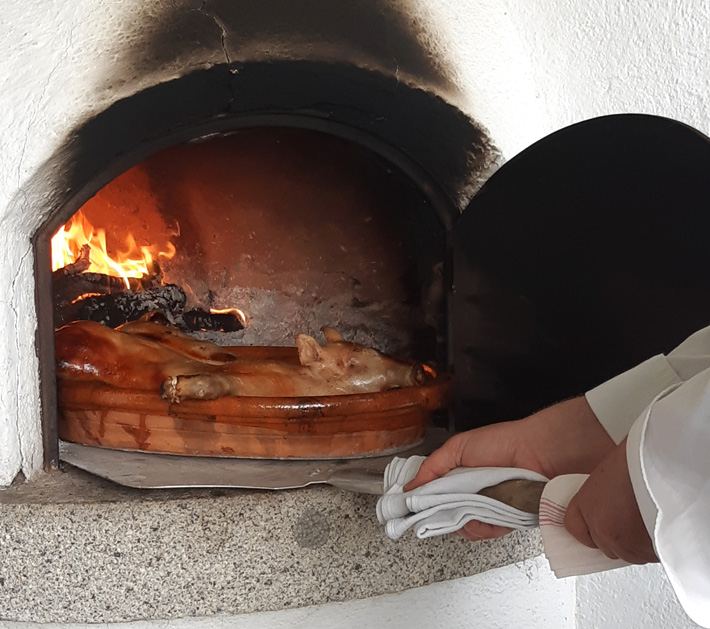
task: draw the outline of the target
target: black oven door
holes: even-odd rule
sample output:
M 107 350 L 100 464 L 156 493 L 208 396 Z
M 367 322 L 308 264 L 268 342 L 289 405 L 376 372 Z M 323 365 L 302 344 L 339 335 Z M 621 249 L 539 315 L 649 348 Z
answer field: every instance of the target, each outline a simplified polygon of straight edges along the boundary
M 561 130 L 537 142 L 502 166 L 476 195 L 453 229 L 453 285 L 450 303 L 451 347 L 456 383 L 456 423 L 459 430 L 502 420 L 517 418 L 562 399 L 579 394 L 655 354 L 669 351 L 693 331 L 710 324 L 710 139 L 685 124 L 656 116 L 625 114 L 592 119 Z

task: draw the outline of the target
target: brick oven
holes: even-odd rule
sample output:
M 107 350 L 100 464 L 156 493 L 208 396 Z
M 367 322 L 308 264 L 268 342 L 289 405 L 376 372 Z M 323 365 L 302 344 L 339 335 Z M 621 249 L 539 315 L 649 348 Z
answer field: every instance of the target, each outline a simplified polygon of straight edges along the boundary
M 337 327 L 347 338 L 398 356 L 432 362 L 436 369 L 448 370 L 447 300 L 451 278 L 449 241 L 459 196 L 490 164 L 494 154 L 484 133 L 469 117 L 431 93 L 399 85 L 377 73 L 340 64 L 283 61 L 243 64 L 236 73 L 223 66 L 196 72 L 129 97 L 93 119 L 78 133 L 77 142 L 92 146 L 85 163 L 75 161 L 72 176 L 84 182 L 81 193 L 48 220 L 36 237 L 38 286 L 47 287 L 47 246 L 56 229 L 78 210 L 91 225 L 108 232 L 108 249 L 117 250 L 128 237 L 144 246 L 162 245 L 169 256 L 156 252 L 164 282 L 182 287 L 190 308 L 211 309 L 238 308 L 244 329 L 233 335 L 218 334 L 220 345 L 292 345 L 296 333 L 316 334 L 323 325 Z M 42 328 L 54 306 L 40 287 L 38 295 L 44 398 L 45 451 L 51 462 L 56 427 L 51 330 Z M 84 296 L 52 296 L 80 307 Z M 62 314 L 56 326 L 74 318 Z M 81 291 L 94 299 L 90 286 Z
M 233 346 L 291 346 L 296 333 L 318 334 L 321 325 L 335 326 L 351 340 L 453 372 L 456 393 L 451 416 L 439 422 L 458 430 L 526 414 L 566 396 L 573 395 L 671 345 L 706 323 L 710 304 L 703 290 L 709 265 L 703 237 L 708 219 L 701 207 L 710 192 L 703 173 L 710 154 L 707 139 L 688 127 L 666 119 L 637 115 L 611 116 L 576 125 L 545 138 L 498 170 L 459 216 L 454 193 L 474 177 L 477 162 L 486 163 L 488 152 L 481 132 L 459 112 L 430 97 L 401 89 L 400 104 L 371 99 L 374 87 L 364 88 L 360 114 L 373 125 L 366 133 L 331 104 L 351 96 L 354 88 L 329 98 L 327 112 L 278 112 L 280 95 L 261 86 L 293 82 L 292 93 L 300 93 L 311 74 L 333 73 L 332 86 L 348 69 L 285 63 L 245 67 L 235 80 L 230 73 L 180 79 L 170 86 L 181 94 L 204 93 L 221 80 L 237 81 L 232 90 L 267 95 L 262 108 L 270 114 L 236 111 L 207 120 L 202 128 L 174 120 L 184 142 L 176 144 L 173 127 L 164 138 L 137 138 L 128 150 L 147 156 L 126 171 L 110 162 L 95 175 L 109 183 L 67 203 L 40 231 L 36 239 L 38 287 L 48 286 L 47 241 L 76 207 L 89 228 L 108 231 L 108 251 L 117 251 L 127 238 L 157 251 L 162 283 L 183 291 L 187 314 L 235 309 L 239 320 L 233 333 L 192 326 L 193 335 Z M 82 281 L 79 296 L 58 294 L 38 291 L 40 338 L 51 339 L 55 327 L 84 316 L 116 326 L 101 294 L 99 316 L 82 314 L 95 295 Z M 54 361 L 50 341 L 41 347 L 40 366 L 44 385 L 43 430 L 48 465 L 56 460 L 57 429 Z M 121 142 L 130 136 L 124 122 L 162 99 L 157 89 L 134 96 L 107 113 L 106 129 L 120 130 Z M 416 134 L 414 128 L 426 120 L 449 121 L 467 135 L 451 137 L 438 154 L 411 141 L 435 145 L 446 131 Z M 379 106 L 415 110 L 409 131 L 391 137 L 390 116 L 376 116 Z M 117 421 L 130 436 L 139 429 L 157 440 L 162 424 L 133 426 L 123 418 Z M 79 421 L 90 443 L 100 443 L 105 423 L 89 428 L 84 414 Z M 671 294 L 680 311 L 671 317 L 651 305 Z M 647 249 L 674 252 L 670 260 L 644 257 Z M 671 205 L 682 227 L 669 226 L 664 216 Z M 457 179 L 436 160 L 461 164 Z M 75 262 L 71 255 L 53 270 L 63 274 Z M 638 322 L 635 304 L 646 304 L 645 320 Z M 103 116 L 98 116 L 87 133 L 99 134 Z M 132 448 L 132 436 L 109 442 Z M 78 434 L 76 426 L 59 432 L 74 440 Z M 173 405 L 165 417 L 185 413 Z M 416 111 L 418 97 L 430 102 Z M 58 298 L 72 304 L 57 310 Z M 136 442 L 147 448 L 148 435 Z
M 289 3 L 279 3 L 277 14 L 246 4 L 188 2 L 143 15 L 150 27 L 120 54 L 127 73 L 144 77 L 124 91 L 117 73 L 99 88 L 107 97 L 102 107 L 91 107 L 33 174 L 19 159 L 18 178 L 30 176 L 12 202 L 37 208 L 30 214 L 22 211 L 7 233 L 31 235 L 33 255 L 24 250 L 21 258 L 31 276 L 22 277 L 24 265 L 14 275 L 11 292 L 24 288 L 7 313 L 16 323 L 17 342 L 8 344 L 7 359 L 27 370 L 6 398 L 8 413 L 19 418 L 5 425 L 4 484 L 22 467 L 26 475 L 57 463 L 56 398 L 52 357 L 50 239 L 57 229 L 88 201 L 95 208 L 126 184 L 135 193 L 130 212 L 138 224 L 137 236 L 145 240 L 147 226 L 180 231 L 181 248 L 171 273 L 193 272 L 187 283 L 196 304 L 217 307 L 246 300 L 247 295 L 225 294 L 238 270 L 251 306 L 242 309 L 251 318 L 241 341 L 283 344 L 296 332 L 325 324 L 333 308 L 346 333 L 377 341 L 386 349 L 422 355 L 446 364 L 446 335 L 442 334 L 444 260 L 447 256 L 446 227 L 469 192 L 491 168 L 498 154 L 480 125 L 437 92 L 453 88 L 448 71 L 426 52 L 424 15 L 411 24 L 405 6 L 356 4 L 341 12 L 310 3 L 297 13 Z M 174 167 L 190 169 L 189 159 L 223 164 L 218 177 L 232 177 L 225 156 L 235 169 L 241 159 L 241 183 L 224 191 L 244 196 L 253 228 L 240 229 L 232 198 L 211 199 L 222 206 L 210 225 L 198 203 L 175 206 L 175 198 L 188 199 L 190 183 Z M 252 40 L 241 53 L 232 52 L 228 24 L 241 31 L 248 22 L 252 26 L 241 34 Z M 110 200 L 94 219 L 127 228 Z M 39 327 L 34 335 L 35 315 L 14 303 L 31 304 L 34 278 Z M 182 72 L 170 73 L 170 59 L 193 57 Z M 267 305 L 271 313 L 271 330 L 260 313 Z M 297 239 L 301 229 L 300 252 L 283 240 Z M 152 189 L 141 196 L 141 176 Z M 172 163 L 173 172 L 161 173 L 161 163 Z M 218 222 L 222 219 L 236 228 L 226 232 Z M 278 194 L 293 195 L 291 208 Z M 272 188 L 270 201 L 263 198 L 265 186 Z M 223 242 L 207 244 L 216 232 Z M 278 219 L 282 231 L 268 229 Z M 374 29 L 355 28 L 374 21 Z

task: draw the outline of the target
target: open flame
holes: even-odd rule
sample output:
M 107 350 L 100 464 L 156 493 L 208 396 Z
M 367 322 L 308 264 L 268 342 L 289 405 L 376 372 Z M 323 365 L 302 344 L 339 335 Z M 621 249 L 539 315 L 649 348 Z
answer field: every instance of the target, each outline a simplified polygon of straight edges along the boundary
M 108 253 L 105 229 L 95 228 L 82 212 L 78 211 L 67 223 L 58 230 L 51 240 L 52 270 L 57 270 L 75 262 L 81 257 L 84 246 L 88 246 L 90 263 L 85 272 L 93 272 L 122 278 L 127 288 L 130 288 L 129 278 L 140 278 L 155 272 L 154 261 L 159 258 L 170 259 L 176 254 L 176 247 L 169 241 L 165 250 L 160 250 L 154 246 L 139 246 L 131 233 L 126 234 L 125 249 L 117 252 L 112 256 Z
M 210 314 L 230 314 L 234 316 L 239 320 L 243 327 L 246 327 L 247 323 L 247 317 L 245 313 L 241 309 L 237 308 L 228 308 L 222 309 L 210 308 Z

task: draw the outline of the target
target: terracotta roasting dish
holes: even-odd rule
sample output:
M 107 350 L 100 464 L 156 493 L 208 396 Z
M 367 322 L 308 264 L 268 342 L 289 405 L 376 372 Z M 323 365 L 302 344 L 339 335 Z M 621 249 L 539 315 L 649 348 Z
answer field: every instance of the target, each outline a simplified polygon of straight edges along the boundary
M 427 422 L 432 412 L 447 405 L 451 381 L 445 376 L 438 376 L 424 385 L 363 394 L 311 397 L 225 397 L 210 401 L 187 400 L 175 405 L 161 398 L 158 393 L 120 389 L 97 383 L 59 381 L 59 436 L 65 441 L 108 448 L 188 455 L 283 459 L 320 459 L 377 456 L 410 448 L 422 440 Z M 295 348 L 273 347 L 232 347 L 225 350 L 245 358 L 298 359 Z

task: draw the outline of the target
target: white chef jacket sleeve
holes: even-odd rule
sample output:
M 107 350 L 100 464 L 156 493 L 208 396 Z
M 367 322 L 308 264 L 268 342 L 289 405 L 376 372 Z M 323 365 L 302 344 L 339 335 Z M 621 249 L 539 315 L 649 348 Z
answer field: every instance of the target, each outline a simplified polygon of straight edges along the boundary
M 634 423 L 626 444 L 629 473 L 639 507 L 657 554 L 680 602 L 691 619 L 702 627 L 710 627 L 710 367 L 658 396 Z
M 658 355 L 588 392 L 586 397 L 599 420 L 617 444 L 628 435 L 626 448 L 629 473 L 639 507 L 657 554 L 682 605 L 693 621 L 704 627 L 710 627 L 710 327 L 698 331 L 666 356 Z
M 682 383 L 710 366 L 710 325 L 692 335 L 666 356 L 661 354 L 653 357 L 624 373 L 587 392 L 585 397 L 602 425 L 616 444 L 620 443 L 628 434 L 633 424 L 648 406 L 654 398 L 670 387 Z

